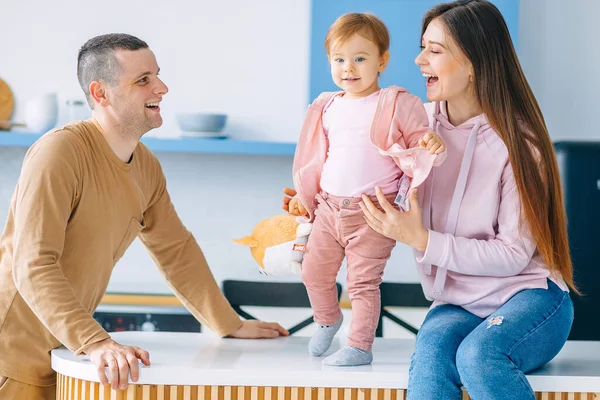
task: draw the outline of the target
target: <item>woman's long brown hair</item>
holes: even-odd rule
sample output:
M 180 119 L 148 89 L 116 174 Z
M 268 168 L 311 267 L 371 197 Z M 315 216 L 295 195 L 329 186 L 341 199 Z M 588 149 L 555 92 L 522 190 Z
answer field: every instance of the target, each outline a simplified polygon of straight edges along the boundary
M 475 92 L 480 105 L 488 120 L 506 145 L 522 205 L 525 220 L 541 256 L 551 273 L 561 276 L 576 293 L 567 233 L 566 218 L 558 167 L 554 151 L 542 113 L 522 70 L 505 21 L 498 9 L 490 1 L 478 0 L 459 0 L 453 2 L 441 4 L 428 11 L 423 20 L 422 36 L 432 20 L 439 18 L 447 32 L 472 63 L 474 74 Z

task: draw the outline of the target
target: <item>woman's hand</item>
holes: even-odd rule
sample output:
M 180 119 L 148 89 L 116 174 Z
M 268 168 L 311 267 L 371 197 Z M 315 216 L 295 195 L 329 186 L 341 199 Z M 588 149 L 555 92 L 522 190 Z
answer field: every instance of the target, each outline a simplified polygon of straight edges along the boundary
M 429 236 L 429 232 L 424 226 L 422 220 L 422 211 L 417 198 L 417 190 L 413 189 L 409 198 L 410 206 L 410 210 L 406 212 L 399 211 L 388 202 L 380 188 L 376 186 L 376 196 L 380 204 L 384 211 L 380 211 L 371 201 L 366 195 L 362 195 L 363 202 L 359 203 L 369 226 L 377 232 L 385 236 L 406 244 L 420 251 L 425 252 L 427 245 Z

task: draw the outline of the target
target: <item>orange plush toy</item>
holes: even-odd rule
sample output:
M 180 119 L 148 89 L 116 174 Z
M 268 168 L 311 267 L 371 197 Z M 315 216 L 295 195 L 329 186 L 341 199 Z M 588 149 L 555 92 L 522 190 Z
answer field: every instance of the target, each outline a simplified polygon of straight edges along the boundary
M 312 225 L 307 218 L 286 214 L 282 214 L 264 220 L 257 224 L 250 235 L 233 241 L 242 245 L 249 246 L 253 257 L 260 266 L 260 272 L 267 275 L 281 276 L 299 274 L 301 270 L 301 264 L 309 235 L 312 229 Z

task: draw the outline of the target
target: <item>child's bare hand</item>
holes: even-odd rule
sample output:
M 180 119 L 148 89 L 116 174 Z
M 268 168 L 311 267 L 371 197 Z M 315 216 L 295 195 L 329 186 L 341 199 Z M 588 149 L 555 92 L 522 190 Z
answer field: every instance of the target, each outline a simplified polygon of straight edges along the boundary
M 289 188 L 284 188 L 283 191 L 285 195 L 282 199 L 282 209 L 286 211 L 287 212 L 289 212 L 289 204 L 292 198 L 297 195 L 297 191 L 295 189 Z
M 305 216 L 309 215 L 305 207 L 298 198 L 294 197 L 290 200 L 288 207 L 289 207 L 289 213 L 293 215 L 300 216 Z
M 433 132 L 429 132 L 422 137 L 419 141 L 419 146 L 428 150 L 430 154 L 438 154 L 443 153 L 446 149 L 445 143 L 442 139 L 438 134 Z

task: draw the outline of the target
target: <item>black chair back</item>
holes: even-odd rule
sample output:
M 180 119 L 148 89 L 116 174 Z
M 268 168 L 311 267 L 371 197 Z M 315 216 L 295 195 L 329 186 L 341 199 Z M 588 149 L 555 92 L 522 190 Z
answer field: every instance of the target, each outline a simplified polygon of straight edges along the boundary
M 430 307 L 431 301 L 427 300 L 424 295 L 420 283 L 402 283 L 384 282 L 380 284 L 381 300 L 381 309 L 378 326 L 376 330 L 376 337 L 383 337 L 383 317 L 387 318 L 416 335 L 418 333 L 418 329 L 390 312 L 384 307 Z
M 299 282 L 264 282 L 250 281 L 224 280 L 222 286 L 222 291 L 234 310 L 242 317 L 248 320 L 257 319 L 240 307 L 247 306 L 278 307 L 310 308 L 310 303 L 306 289 L 303 283 Z M 291 335 L 314 322 L 313 315 L 288 329 Z M 342 290 L 341 284 L 336 283 L 338 295 L 338 303 L 340 298 Z

